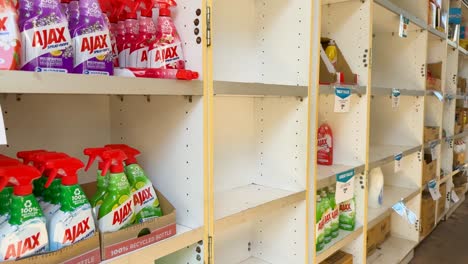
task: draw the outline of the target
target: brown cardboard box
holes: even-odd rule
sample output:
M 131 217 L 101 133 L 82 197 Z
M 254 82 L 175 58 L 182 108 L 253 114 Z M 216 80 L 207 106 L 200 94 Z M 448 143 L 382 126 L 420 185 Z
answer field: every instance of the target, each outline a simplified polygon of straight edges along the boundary
M 457 90 L 459 89 L 459 91 L 458 92 L 462 94 L 466 94 L 466 79 L 464 78 L 458 77 Z
M 461 199 L 462 196 L 464 196 L 466 188 L 466 184 L 464 184 L 460 186 L 455 186 L 454 189 L 458 197 Z
M 426 88 L 428 90 L 432 90 L 441 91 L 441 86 L 442 66 L 442 62 L 437 62 L 439 63 L 431 63 L 427 65 L 427 69 Z
M 14 261 L 8 261 L 3 263 L 20 264 L 44 264 L 59 263 L 70 264 L 81 263 L 92 264 L 101 262 L 101 254 L 100 250 L 99 235 L 97 231 L 95 235 L 85 240 L 78 242 L 75 244 L 54 252 L 37 255 L 25 258 L 20 260 Z
M 335 66 L 336 73 L 340 73 L 341 79 L 340 81 L 337 77 L 337 74 L 331 73 L 328 71 L 326 66 L 321 57 L 320 61 L 320 69 L 319 82 L 325 84 L 335 83 L 356 84 L 357 82 L 357 75 L 353 73 L 350 67 L 342 53 L 339 47 L 339 43 L 336 43 L 337 51 L 337 62 Z M 321 43 L 324 51 L 329 44 L 330 39 L 326 38 L 321 38 Z
M 322 264 L 353 264 L 353 255 L 350 254 L 343 251 L 338 251 L 329 257 L 325 260 L 320 263 Z
M 463 152 L 459 153 L 453 152 L 453 166 L 455 167 L 465 164 L 465 153 Z
M 465 171 L 460 171 L 452 177 L 452 181 L 455 187 L 458 187 L 463 185 L 467 183 L 468 181 L 468 179 L 464 172 Z
M 433 127 L 429 126 L 425 126 L 424 129 L 424 142 L 427 142 L 438 139 L 439 137 L 439 133 L 440 127 L 435 126 Z
M 461 124 L 455 123 L 454 128 L 454 133 L 455 135 L 458 134 L 462 133 L 464 128 Z
M 423 166 L 422 184 L 423 186 L 425 185 L 431 180 L 436 178 L 437 176 L 437 165 L 436 160 L 432 161 L 432 157 L 430 153 L 427 153 L 424 155 Z
M 176 211 L 172 204 L 155 188 L 160 204 L 162 210 L 164 215 L 162 217 L 156 218 L 140 224 L 135 224 L 122 230 L 116 232 L 104 233 L 100 233 L 102 259 L 105 260 L 113 258 L 133 251 L 173 236 L 176 234 Z M 84 192 L 89 196 L 94 193 L 96 186 L 96 182 L 83 185 Z
M 444 183 L 439 186 L 439 191 L 441 195 L 441 198 L 439 198 L 438 203 L 437 210 L 437 214 L 439 218 L 445 212 L 446 194 L 447 194 L 446 189 L 446 183 Z
M 420 216 L 421 226 L 420 233 L 422 237 L 424 237 L 428 235 L 433 229 L 435 224 L 435 202 L 432 198 L 430 194 L 426 193 L 423 193 L 421 201 L 421 218 Z
M 377 240 L 377 245 L 379 245 L 383 243 L 386 239 L 390 237 L 391 217 L 391 215 L 390 215 L 387 217 L 379 223 L 379 229 Z
M 377 242 L 379 230 L 379 224 L 378 224 L 374 226 L 367 231 L 367 255 L 370 256 L 376 250 L 377 246 Z
M 372 254 L 374 250 L 386 240 L 390 235 L 391 215 L 389 215 L 386 217 L 367 231 L 367 254 L 368 256 Z

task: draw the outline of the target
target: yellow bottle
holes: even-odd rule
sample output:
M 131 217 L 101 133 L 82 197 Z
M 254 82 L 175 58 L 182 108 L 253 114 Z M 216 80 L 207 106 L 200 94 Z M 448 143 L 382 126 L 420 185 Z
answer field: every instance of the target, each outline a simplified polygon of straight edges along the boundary
M 336 45 L 334 40 L 330 40 L 328 45 L 325 51 L 326 54 L 329 59 L 334 66 L 336 65 L 337 61 L 337 57 L 338 57 Z

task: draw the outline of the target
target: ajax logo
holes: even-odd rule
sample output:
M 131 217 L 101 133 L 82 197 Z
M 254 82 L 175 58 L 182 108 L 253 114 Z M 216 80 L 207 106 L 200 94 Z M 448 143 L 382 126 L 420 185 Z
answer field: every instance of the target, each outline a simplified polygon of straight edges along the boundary
M 29 200 L 27 200 L 24 204 L 24 205 L 26 208 L 30 208 L 32 206 L 32 202 Z

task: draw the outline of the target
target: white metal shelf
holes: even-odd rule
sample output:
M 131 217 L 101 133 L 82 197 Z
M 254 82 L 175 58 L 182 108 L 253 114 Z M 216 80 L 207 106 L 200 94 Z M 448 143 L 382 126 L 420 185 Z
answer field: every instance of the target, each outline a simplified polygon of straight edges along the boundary
M 418 242 L 396 237 L 391 235 L 374 253 L 367 258 L 367 263 L 384 264 L 392 264 L 399 263 L 414 249 Z
M 464 47 L 458 46 L 458 49 L 462 55 L 467 56 L 468 56 L 468 51 L 463 48 Z
M 359 174 L 363 172 L 365 168 L 364 164 L 355 166 L 349 165 L 335 164 L 333 164 L 329 166 L 325 165 L 317 165 L 317 189 L 323 188 L 332 185 L 337 182 L 336 181 L 336 175 L 340 173 L 348 171 L 352 169 L 354 169 L 354 171 L 355 175 Z
M 424 20 L 417 17 L 406 10 L 398 6 L 391 1 L 389 0 L 375 0 L 374 2 L 378 4 L 388 10 L 392 12 L 396 15 L 398 16 L 402 15 L 410 20 L 410 23 L 417 25 L 420 29 L 427 29 L 428 27 Z
M 403 157 L 410 154 L 417 152 L 421 150 L 421 146 L 407 146 L 385 145 L 371 145 L 369 151 L 369 169 L 375 168 L 385 164 L 393 161 L 396 154 L 402 153 Z
M 213 87 L 215 95 L 238 96 L 243 96 L 241 95 L 250 96 L 288 96 L 307 97 L 308 93 L 308 86 L 286 85 L 269 84 L 259 83 L 230 82 L 224 81 L 214 81 Z
M 450 206 L 446 214 L 447 217 L 450 217 L 458 208 L 465 200 L 465 195 L 464 195 L 460 197 L 459 196 L 459 200 L 458 202 L 454 204 L 455 203 L 450 203 Z
M 385 96 L 391 96 L 393 88 L 387 87 L 374 87 L 373 85 L 372 90 L 372 95 Z M 427 91 L 425 90 L 402 89 L 399 89 L 401 95 L 404 96 L 423 96 L 427 94 Z
M 251 257 L 239 263 L 240 264 L 272 264 L 269 262 L 267 262 L 261 259 L 255 257 Z
M 0 93 L 33 94 L 94 94 L 127 95 L 203 95 L 203 82 L 198 80 L 189 81 L 143 78 L 122 77 L 112 76 L 96 76 L 76 74 L 50 73 L 43 73 L 19 71 L 0 71 Z
M 334 88 L 337 87 L 350 88 L 352 94 L 363 95 L 367 93 L 367 91 L 366 86 L 349 85 L 343 84 L 344 85 L 337 84 L 333 84 L 327 85 L 321 84 L 320 87 L 320 94 L 334 94 Z
M 447 39 L 447 41 L 448 45 L 455 49 L 459 48 L 458 47 L 458 44 L 455 42 L 451 40 Z
M 383 203 L 381 208 L 374 208 L 368 207 L 368 228 L 372 228 L 376 224 L 382 220 L 392 212 L 392 206 L 401 200 L 405 202 L 409 201 L 413 198 L 420 193 L 420 189 L 416 188 L 412 189 L 385 185 L 383 193 Z
M 439 144 L 441 143 L 441 139 L 436 139 L 434 140 L 429 141 L 425 143 L 424 142 L 424 147 L 425 149 L 430 148 L 432 144 Z
M 103 261 L 102 263 L 122 264 L 127 263 L 143 263 L 142 261 L 151 259 L 152 261 L 168 255 L 186 247 L 196 243 L 199 241 L 203 240 L 203 233 L 204 231 L 202 227 L 196 229 L 192 229 L 181 225 L 177 225 L 177 231 L 176 235 L 140 249 L 123 255 L 112 259 Z
M 215 214 L 215 228 L 223 229 L 235 224 L 241 223 L 284 207 L 305 200 L 306 196 L 306 191 L 292 191 L 275 188 L 254 184 L 250 184 L 248 185 L 239 187 L 226 191 L 215 193 L 214 216 Z
M 333 239 L 330 243 L 325 245 L 324 249 L 320 250 L 322 251 L 317 252 L 316 263 L 320 263 L 351 242 L 361 235 L 363 231 L 363 226 L 361 225 L 357 225 L 357 223 L 355 229 L 356 230 L 352 231 L 339 230 L 339 235 L 338 237 Z

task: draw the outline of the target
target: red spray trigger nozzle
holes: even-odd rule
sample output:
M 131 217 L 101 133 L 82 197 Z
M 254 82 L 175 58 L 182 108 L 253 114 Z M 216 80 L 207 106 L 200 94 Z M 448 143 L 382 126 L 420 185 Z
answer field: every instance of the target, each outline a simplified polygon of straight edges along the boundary
M 140 6 L 141 0 L 126 0 L 125 3 L 125 5 L 129 8 L 129 12 L 126 15 L 126 19 L 137 19 L 137 12 Z
M 47 169 L 51 170 L 48 180 L 45 185 L 46 188 L 48 188 L 53 180 L 57 175 L 59 171 L 62 176 L 62 185 L 73 185 L 78 183 L 78 179 L 77 172 L 80 169 L 84 167 L 83 162 L 76 158 L 70 157 L 65 158 L 52 160 L 47 161 L 45 165 Z
M 154 1 L 152 0 L 143 0 L 143 3 L 145 7 L 141 9 L 141 16 L 148 17 L 152 17 L 153 13 L 152 14 L 152 10 L 154 6 Z
M 7 185 L 8 181 L 8 177 L 4 176 L 0 176 L 0 192 L 3 191 L 4 187 Z
M 30 164 L 33 160 L 33 156 L 36 154 L 46 152 L 48 151 L 41 149 L 39 150 L 21 151 L 17 153 L 17 158 L 18 158 L 22 159 L 24 164 Z
M 33 158 L 36 165 L 35 167 L 43 174 L 45 170 L 45 166 L 47 161 L 57 159 L 65 158 L 69 157 L 67 154 L 59 152 L 43 152 L 45 153 L 41 153 L 35 154 Z
M 102 154 L 106 151 L 111 149 L 107 147 L 102 147 L 100 148 L 88 148 L 84 149 L 83 154 L 89 156 L 89 158 L 85 168 L 85 171 L 88 171 L 90 167 L 94 162 L 96 158 L 96 157 L 100 157 L 103 162 Z M 102 169 L 103 164 L 100 161 L 99 163 L 99 169 L 103 170 Z
M 14 186 L 14 194 L 19 196 L 23 196 L 27 195 L 32 194 L 33 187 L 32 185 L 32 181 L 40 177 L 40 172 L 34 167 L 22 164 L 18 164 L 20 165 L 16 165 L 5 167 L 0 167 L 0 177 L 8 179 L 12 178 L 15 180 L 10 181 Z M 2 179 L 0 185 L 6 184 Z
M 118 149 L 112 149 L 114 150 L 110 150 L 103 152 L 104 166 L 102 170 L 101 176 L 105 176 L 109 170 L 113 173 L 119 173 L 124 171 L 123 166 L 123 161 L 127 159 L 127 157 L 123 151 Z
M 170 16 L 171 14 L 171 12 L 169 8 L 172 7 L 177 6 L 176 2 L 173 0 L 156 0 L 159 6 L 159 15 L 162 16 Z
M 141 153 L 140 151 L 125 144 L 109 144 L 105 146 L 108 147 L 112 149 L 118 149 L 123 151 L 127 157 L 125 160 L 127 166 L 128 165 L 137 163 L 136 156 L 140 154 Z

